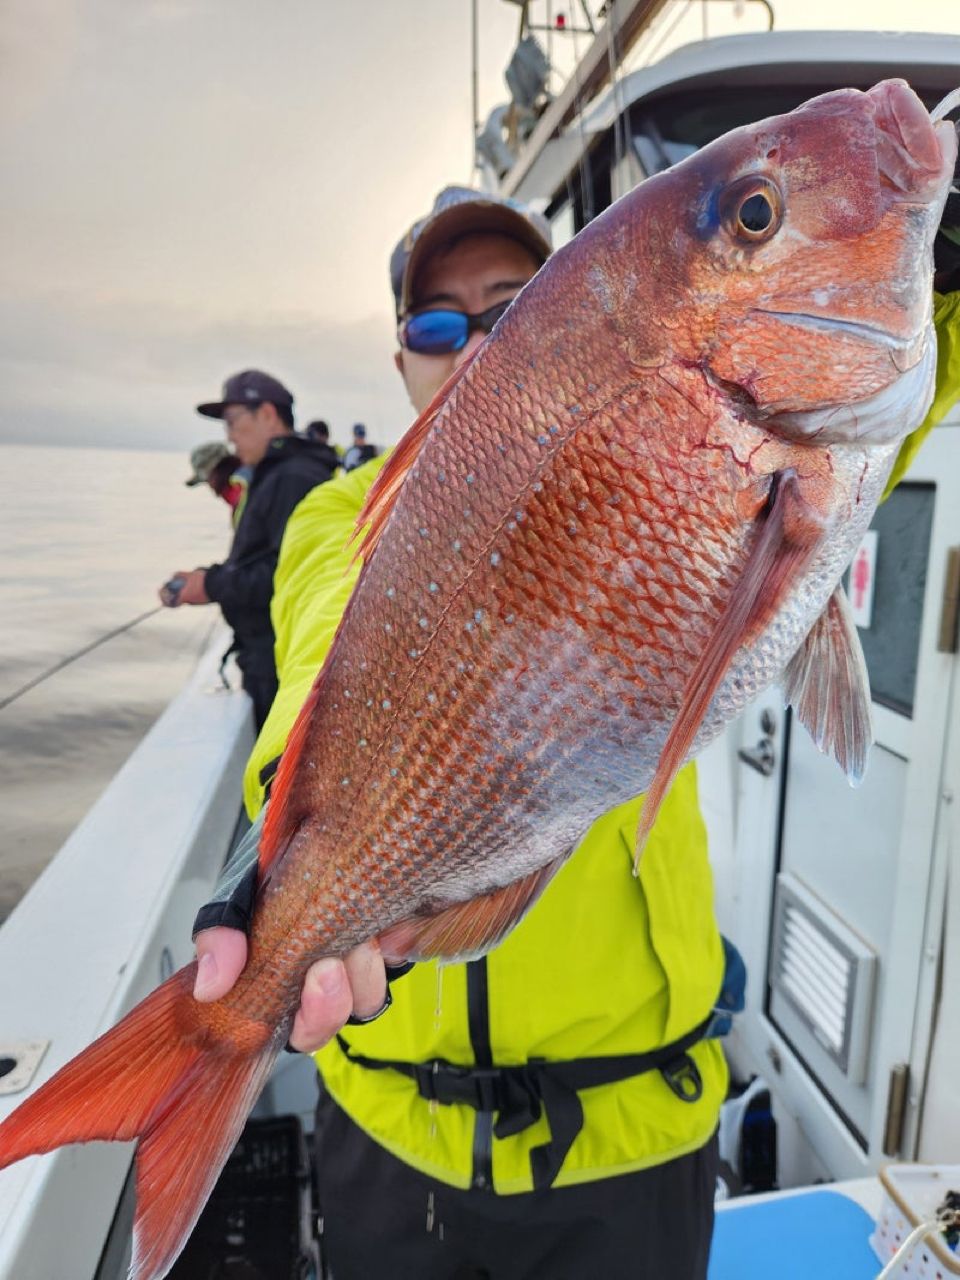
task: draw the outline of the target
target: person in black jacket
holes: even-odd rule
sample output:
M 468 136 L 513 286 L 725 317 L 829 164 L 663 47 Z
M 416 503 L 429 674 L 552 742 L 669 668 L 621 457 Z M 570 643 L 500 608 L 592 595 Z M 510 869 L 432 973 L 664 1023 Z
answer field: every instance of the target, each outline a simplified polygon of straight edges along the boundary
M 319 419 L 309 423 L 303 433 L 305 437 L 315 443 L 333 472 L 342 466 L 342 460 L 335 447 L 330 443 L 329 434 L 329 427 L 325 420 Z
M 353 442 L 344 455 L 343 466 L 345 471 L 350 471 L 377 456 L 379 452 L 378 447 L 366 441 L 366 428 L 364 424 L 358 423 L 352 428 Z
M 169 605 L 218 603 L 234 634 L 234 645 L 243 680 L 243 686 L 252 699 L 257 730 L 263 724 L 277 689 L 270 610 L 274 573 L 284 529 L 291 512 L 311 489 L 330 478 L 332 471 L 322 448 L 294 433 L 293 396 L 278 380 L 258 370 L 247 370 L 226 379 L 221 400 L 197 405 L 199 414 L 223 420 L 229 442 L 241 463 L 253 468 L 246 504 L 225 562 L 178 573 L 159 592 L 162 602 Z

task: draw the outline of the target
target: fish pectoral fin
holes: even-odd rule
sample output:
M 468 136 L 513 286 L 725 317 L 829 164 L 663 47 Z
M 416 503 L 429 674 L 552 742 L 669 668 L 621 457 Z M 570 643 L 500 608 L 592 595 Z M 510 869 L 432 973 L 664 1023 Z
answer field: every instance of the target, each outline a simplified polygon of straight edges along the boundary
M 385 960 L 390 965 L 435 958 L 448 962 L 475 959 L 492 949 L 508 934 L 535 902 L 565 859 L 566 855 L 545 865 L 530 875 L 494 891 L 433 913 L 419 913 L 397 923 L 379 936 L 378 941 Z
M 758 521 L 757 533 L 740 575 L 728 597 L 714 629 L 687 682 L 639 818 L 635 856 L 636 866 L 672 780 L 687 758 L 711 702 L 739 649 L 765 629 L 820 547 L 826 531 L 818 512 L 805 500 L 796 474 L 790 470 L 774 474 L 766 506 Z
M 869 748 L 873 740 L 873 729 L 869 680 L 859 637 L 844 590 L 839 584 L 824 610 L 787 667 L 784 678 L 785 697 L 821 752 L 833 755 L 852 785 L 858 785 L 864 775 Z

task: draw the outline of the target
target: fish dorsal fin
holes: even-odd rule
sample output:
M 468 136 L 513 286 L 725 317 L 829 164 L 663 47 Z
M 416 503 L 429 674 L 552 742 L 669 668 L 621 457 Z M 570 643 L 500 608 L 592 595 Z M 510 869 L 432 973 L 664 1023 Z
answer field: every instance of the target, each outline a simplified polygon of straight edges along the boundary
M 873 729 L 869 680 L 859 638 L 844 590 L 838 585 L 824 610 L 785 670 L 784 695 L 822 753 L 833 755 L 852 785 L 858 785 L 864 775 L 869 748 L 873 740 Z
M 501 941 L 531 907 L 566 858 L 562 857 L 551 862 L 526 877 L 497 890 L 432 914 L 418 913 L 389 928 L 378 939 L 381 951 L 388 964 L 397 964 L 412 960 L 440 959 L 446 962 L 474 959 L 490 950 Z
M 419 454 L 421 448 L 436 418 L 451 392 L 469 368 L 484 343 L 477 348 L 447 379 L 427 407 L 410 427 L 393 451 L 368 492 L 356 524 L 357 533 L 370 523 L 358 546 L 356 555 L 367 559 L 375 548 L 404 481 Z
M 409 429 L 379 473 L 369 491 L 356 522 L 357 534 L 369 521 L 369 526 L 355 553 L 355 557 L 369 558 L 377 543 L 405 478 L 411 468 L 436 417 L 453 388 L 468 369 L 481 345 L 449 377 L 426 409 Z M 261 883 L 269 870 L 287 848 L 299 825 L 299 817 L 293 810 L 289 797 L 292 790 L 290 783 L 304 748 L 310 720 L 318 701 L 326 667 L 326 662 L 317 677 L 288 737 L 276 776 L 259 850 L 259 877 Z M 353 596 L 342 618 L 328 654 L 333 648 L 351 607 Z
M 773 475 L 769 497 L 754 541 L 741 574 L 729 596 L 715 628 L 689 678 L 640 815 L 635 856 L 636 866 L 667 790 L 688 755 L 711 702 L 737 651 L 764 629 L 808 565 L 822 542 L 825 527 L 815 511 L 803 500 L 795 474 L 789 471 Z
M 272 866 L 285 851 L 299 825 L 299 816 L 293 810 L 289 799 L 294 789 L 290 784 L 305 745 L 309 723 L 319 698 L 325 666 L 317 676 L 290 732 L 273 783 L 258 852 L 259 880 L 261 884 Z

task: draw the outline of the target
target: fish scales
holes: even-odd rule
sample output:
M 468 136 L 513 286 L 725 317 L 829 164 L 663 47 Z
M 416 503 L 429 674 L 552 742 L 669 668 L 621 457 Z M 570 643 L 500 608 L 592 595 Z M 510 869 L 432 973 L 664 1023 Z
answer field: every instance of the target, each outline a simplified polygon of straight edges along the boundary
M 744 517 L 761 509 L 770 474 L 792 462 L 815 481 L 818 469 L 859 473 L 869 458 L 863 446 L 839 462 L 797 457 L 796 446 L 747 421 L 698 366 L 666 350 L 656 310 L 625 341 L 612 302 L 611 272 L 593 244 L 606 230 L 601 219 L 580 238 L 563 275 L 550 263 L 490 343 L 450 396 L 404 487 L 330 660 L 300 769 L 306 809 L 324 818 L 290 853 L 313 861 L 318 890 L 325 876 L 352 910 L 316 920 L 309 958 L 328 950 L 331 933 L 340 951 L 416 909 L 441 907 L 507 883 L 567 852 L 594 816 L 648 785 L 699 648 L 690 637 L 708 635 L 749 554 L 752 529 Z M 823 553 L 803 606 L 783 615 L 750 655 L 734 663 L 697 738 L 705 741 L 782 667 L 831 590 L 872 509 L 865 501 L 859 513 L 845 510 L 845 533 Z M 788 411 L 809 399 L 811 353 L 818 335 L 799 331 L 792 360 L 777 366 L 778 393 Z M 832 348 L 852 399 L 872 388 L 888 352 L 864 363 L 862 338 L 841 333 Z M 581 330 L 569 317 L 597 310 L 597 293 L 610 322 Z M 379 663 L 361 672 L 357 659 L 372 636 L 378 637 Z M 631 352 L 660 342 L 660 360 L 636 367 Z M 763 377 L 752 373 L 742 383 L 752 395 L 764 395 Z M 777 338 L 775 329 L 751 354 L 758 365 Z M 816 261 L 812 278 L 819 284 L 836 262 Z M 798 286 L 787 272 L 784 305 L 791 305 Z M 885 467 L 872 459 L 873 488 L 881 486 Z M 846 349 L 860 360 L 851 388 Z M 724 263 L 719 279 L 726 282 L 737 264 Z M 629 236 L 624 229 L 612 241 L 621 251 Z M 525 319 L 538 306 L 536 330 Z M 339 745 L 363 739 L 362 751 Z
M 626 404 L 636 412 L 584 414 L 522 498 L 512 492 L 482 524 L 454 521 L 456 549 L 422 535 L 471 502 L 490 501 L 482 486 L 499 481 L 465 439 L 456 442 L 453 459 L 444 450 L 442 430 L 424 452 L 423 466 L 447 473 L 448 482 L 419 503 L 399 504 L 389 533 L 366 573 L 364 607 L 353 612 L 326 677 L 316 724 L 342 724 L 341 737 L 368 743 L 348 764 L 339 752 L 336 770 L 328 760 L 331 738 L 309 741 L 304 753 L 323 792 L 313 803 L 338 845 L 317 840 L 312 857 L 363 871 L 351 882 L 353 900 L 366 899 L 380 928 L 395 922 L 386 903 L 402 884 L 405 913 L 423 875 L 429 879 L 428 904 L 438 906 L 504 884 L 570 850 L 592 814 L 627 799 L 649 781 L 669 725 L 668 689 L 677 697 L 698 650 L 683 643 L 692 628 L 704 635 L 716 621 L 718 605 L 693 579 L 682 578 L 653 522 L 667 520 L 677 545 L 697 545 L 700 528 L 711 527 L 715 561 L 699 555 L 697 572 L 721 576 L 721 553 L 734 554 L 738 528 L 717 526 L 716 512 L 734 463 L 700 446 L 704 428 L 692 429 L 689 449 L 674 427 L 671 440 L 642 447 L 634 424 L 664 413 L 662 388 L 660 400 L 634 390 Z M 614 522 L 602 503 L 584 511 L 558 465 L 570 448 L 608 474 L 605 502 L 616 496 Z M 358 670 L 363 637 L 383 632 L 389 655 L 379 669 Z M 391 815 L 362 848 L 347 834 L 382 812 Z M 355 916 L 361 935 L 337 919 L 350 944 L 373 926 Z M 467 450 L 473 472 L 453 468 L 460 449 Z M 638 723 L 647 735 L 642 754 L 636 749 Z M 446 877 L 435 874 L 439 857 L 446 859 Z M 649 605 L 646 615 L 637 608 L 637 595 Z M 454 398 L 448 413 L 465 412 Z

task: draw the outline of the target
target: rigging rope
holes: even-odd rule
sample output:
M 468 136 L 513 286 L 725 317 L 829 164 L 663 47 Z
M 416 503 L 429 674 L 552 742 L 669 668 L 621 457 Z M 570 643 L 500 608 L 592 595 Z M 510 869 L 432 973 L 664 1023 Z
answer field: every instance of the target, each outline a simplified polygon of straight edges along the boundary
M 0 712 L 25 694 L 70 664 L 108 641 L 131 629 L 162 610 L 164 606 L 158 605 L 142 613 L 126 623 L 104 634 L 94 641 L 64 658 L 54 665 L 29 681 L 13 693 L 0 700 Z

